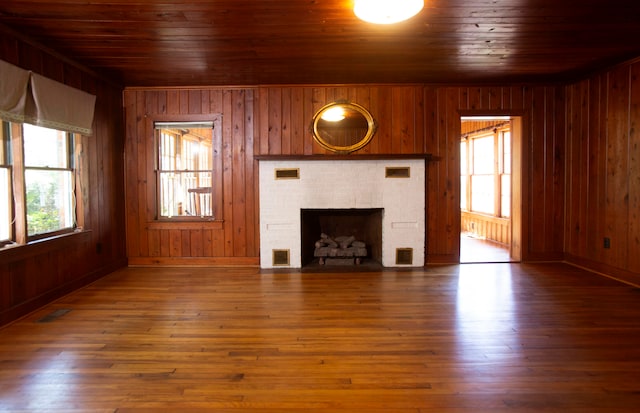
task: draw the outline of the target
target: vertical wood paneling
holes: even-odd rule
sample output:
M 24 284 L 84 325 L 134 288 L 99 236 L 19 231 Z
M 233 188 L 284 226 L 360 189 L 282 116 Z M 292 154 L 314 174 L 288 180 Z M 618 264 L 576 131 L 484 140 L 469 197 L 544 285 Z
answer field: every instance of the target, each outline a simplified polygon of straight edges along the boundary
M 161 231 L 160 229 L 160 256 L 166 257 L 171 256 L 171 248 L 170 250 L 171 244 L 170 231 L 166 229 L 162 229 Z
M 629 183 L 629 214 L 628 237 L 629 262 L 628 269 L 635 273 L 640 273 L 640 64 L 636 64 L 631 67 L 630 80 L 631 78 L 630 103 L 629 140 L 629 171 L 628 175 Z
M 459 90 L 455 88 L 447 88 L 445 99 L 445 110 L 446 116 L 444 134 L 438 139 L 445 139 L 445 152 L 442 157 L 444 161 L 445 175 L 442 184 L 442 201 L 445 206 L 444 214 L 439 217 L 446 225 L 436 233 L 444 241 L 443 251 L 457 257 L 460 247 L 460 198 L 459 194 L 460 188 L 460 159 L 459 155 L 460 141 L 460 132 L 461 124 L 458 111 L 461 107 Z
M 224 90 L 222 96 L 222 107 L 223 113 L 227 116 L 223 116 L 222 139 L 223 190 L 223 201 L 224 207 L 223 211 L 224 225 L 224 256 L 229 257 L 233 256 L 233 233 L 234 227 L 233 219 L 234 215 L 233 210 L 233 192 L 236 188 L 233 187 L 234 182 L 233 177 L 233 121 L 233 104 L 232 99 L 233 95 L 233 91 L 229 90 Z M 273 135 L 270 134 L 270 142 Z
M 579 83 L 589 91 L 589 106 L 588 111 L 583 117 L 588 125 L 587 131 L 589 144 L 588 148 L 589 152 L 588 199 L 586 217 L 589 225 L 585 228 L 588 232 L 587 251 L 582 251 L 571 248 L 566 251 L 571 254 L 594 257 L 593 258 L 602 261 L 604 252 L 599 241 L 604 238 L 604 223 L 597 212 L 603 210 L 605 203 L 603 192 L 605 178 L 602 172 L 605 167 L 606 141 L 604 132 L 606 103 L 602 102 L 603 83 L 601 75 Z M 568 145 L 572 144 L 574 136 L 567 136 Z M 575 110 L 572 103 L 568 102 L 568 111 Z M 572 191 L 572 184 L 568 183 L 568 191 Z M 572 201 L 574 197 L 568 196 L 568 202 Z M 566 165 L 570 166 L 574 164 L 568 161 Z M 570 207 L 567 205 L 568 213 Z
M 233 104 L 232 109 L 233 126 L 232 139 L 232 184 L 233 192 L 232 205 L 231 209 L 233 214 L 233 248 L 229 256 L 235 257 L 237 256 L 242 257 L 247 256 L 247 232 L 246 221 L 247 210 L 245 189 L 247 185 L 246 178 L 247 167 L 246 166 L 246 145 L 245 141 L 246 133 L 245 129 L 246 125 L 245 120 L 245 91 L 240 90 L 232 92 L 232 100 Z M 287 135 L 287 148 L 291 148 L 288 144 L 290 142 Z M 287 129 L 284 123 L 282 129 Z
M 629 189 L 628 185 L 629 179 L 629 165 L 628 161 L 629 151 L 629 67 L 623 66 L 611 71 L 609 75 L 609 95 L 607 101 L 608 106 L 607 117 L 607 164 L 606 168 L 607 186 L 607 206 L 605 217 L 607 236 L 611 238 L 612 247 L 609 251 L 612 261 L 626 268 L 628 255 L 627 242 L 629 223 L 628 219 L 629 215 Z
M 561 256 L 564 238 L 564 109 L 565 88 L 536 86 L 472 87 L 405 85 L 360 85 L 356 86 L 267 86 L 254 89 L 202 88 L 199 92 L 176 90 L 129 90 L 125 92 L 126 107 L 136 110 L 136 115 L 127 114 L 127 122 L 135 122 L 157 112 L 188 109 L 192 110 L 200 104 L 202 113 L 223 113 L 221 150 L 216 162 L 223 177 L 223 222 L 220 227 L 197 228 L 198 234 L 184 238 L 171 229 L 167 235 L 154 238 L 171 245 L 159 247 L 160 255 L 178 258 L 199 255 L 220 263 L 219 258 L 257 260 L 259 253 L 257 170 L 252 156 L 260 154 L 298 154 L 327 153 L 324 149 L 315 144 L 309 129 L 313 115 L 320 107 L 336 99 L 349 99 L 366 107 L 371 111 L 379 126 L 372 142 L 360 152 L 369 154 L 430 153 L 435 159 L 428 164 L 426 221 L 428 261 L 456 262 L 459 252 L 460 213 L 459 208 L 459 159 L 460 111 L 519 111 L 524 114 L 524 188 L 529 188 L 524 197 L 523 234 L 529 237 L 523 257 L 547 258 Z M 128 162 L 128 189 L 137 187 L 130 179 L 145 180 L 136 169 L 138 161 Z M 149 158 L 152 147 L 138 148 L 144 141 L 135 135 L 135 143 L 127 143 L 135 153 Z M 133 241 L 129 249 L 148 252 L 148 246 L 136 241 L 136 232 L 127 232 Z M 148 221 L 128 229 L 145 232 Z M 149 220 L 142 213 L 132 210 L 134 218 Z M 152 105 L 143 95 L 157 93 Z M 186 244 L 195 240 L 203 245 L 194 249 Z M 142 208 L 149 198 L 134 206 L 128 199 L 128 206 Z M 141 131 L 127 125 L 128 130 Z
M 125 129 L 126 133 L 125 146 L 125 166 L 127 173 L 127 179 L 125 185 L 126 216 L 127 252 L 127 257 L 135 257 L 140 256 L 139 245 L 139 240 L 137 236 L 138 217 L 139 195 L 137 185 L 138 180 L 137 169 L 137 122 L 136 118 L 138 114 L 137 100 L 134 93 L 133 97 L 127 101 L 124 108 L 125 112 Z
M 304 101 L 303 108 L 304 106 L 303 119 L 303 127 L 310 127 L 311 121 L 314 114 L 318 107 L 318 103 L 316 101 L 315 88 L 305 87 L 304 90 Z M 308 139 L 308 131 L 304 136 L 304 154 L 312 154 L 314 149 L 314 139 Z
M 140 256 L 148 256 L 148 239 L 146 229 L 146 222 L 148 222 L 147 211 L 151 206 L 147 201 L 151 194 L 148 190 L 147 183 L 147 173 L 148 163 L 154 159 L 147 159 L 147 146 L 146 144 L 148 133 L 147 123 L 149 122 L 145 116 L 138 116 L 136 120 L 137 124 L 135 138 L 137 142 L 136 146 L 137 150 L 136 157 L 137 180 L 138 206 L 137 225 L 138 223 L 137 233 L 139 253 Z M 136 108 L 145 108 L 146 94 L 139 92 L 136 95 Z
M 77 211 L 79 223 L 88 231 L 50 240 L 0 251 L 0 325 L 7 323 L 77 288 L 81 287 L 107 273 L 126 264 L 125 233 L 125 201 L 122 193 L 132 189 L 124 186 L 124 135 L 131 132 L 123 127 L 121 88 L 113 85 L 95 77 L 79 67 L 72 66 L 32 44 L 27 44 L 7 33 L 0 34 L 0 59 L 43 75 L 51 79 L 96 95 L 96 102 L 92 136 L 77 137 L 79 161 L 77 167 L 82 187 L 82 202 Z M 138 247 L 134 242 L 133 249 L 137 251 Z M 134 219 L 131 224 L 138 225 Z M 135 117 L 132 124 L 135 129 Z
M 531 180 L 529 210 L 531 221 L 540 223 L 541 224 L 531 229 L 529 241 L 531 249 L 536 250 L 540 250 L 544 247 L 544 243 L 547 236 L 548 227 L 543 218 L 547 212 L 545 208 L 547 204 L 545 186 L 546 181 L 545 158 L 546 135 L 545 122 L 540 122 L 545 116 L 545 91 L 541 88 L 537 88 L 532 91 L 531 99 L 532 101 L 532 118 L 534 119 L 530 124 L 531 128 L 530 135 L 530 148 L 531 150 L 530 159 L 534 160 L 531 165 L 531 176 L 535 178 Z M 543 144 L 535 144 L 540 141 Z
M 255 128 L 254 117 L 254 91 L 249 89 L 245 91 L 243 120 L 244 124 L 244 139 L 245 149 L 244 158 L 240 162 L 244 162 L 245 178 L 244 192 L 245 202 L 245 231 L 246 247 L 245 256 L 254 257 L 259 256 L 259 214 L 257 190 L 259 181 L 257 163 L 254 159 L 254 153 L 255 139 L 254 132 Z M 297 138 L 292 134 L 292 141 Z M 296 104 L 292 101 L 292 108 Z
M 306 133 L 304 105 L 306 104 L 304 96 L 305 89 L 300 87 L 291 89 L 291 113 L 289 121 L 290 127 L 290 137 L 291 143 L 290 148 L 291 154 L 302 154 L 304 153 Z
M 547 104 L 547 119 L 546 123 L 552 131 L 547 148 L 545 164 L 551 178 L 550 188 L 546 188 L 551 192 L 548 210 L 550 215 L 544 218 L 549 221 L 551 226 L 551 239 L 545 242 L 545 249 L 555 252 L 556 257 L 560 257 L 564 247 L 564 231 L 563 233 L 565 214 L 565 175 L 566 171 L 565 164 L 566 145 L 565 103 L 566 98 L 563 88 L 549 87 L 547 95 L 550 100 Z
M 638 81 L 640 62 L 621 65 L 607 72 L 596 75 L 566 87 L 567 93 L 566 111 L 569 124 L 567 136 L 568 157 L 565 162 L 568 176 L 566 187 L 567 239 L 564 252 L 569 260 L 600 271 L 612 273 L 623 278 L 640 270 L 640 246 L 638 226 L 638 195 L 640 191 L 639 156 L 637 128 L 640 117 L 639 106 L 640 102 Z M 611 248 L 604 248 L 604 237 L 611 239 Z M 581 224 L 578 232 L 576 221 Z
M 188 254 L 192 257 L 202 257 L 203 255 L 202 231 L 200 228 L 195 230 L 190 230 L 189 232 L 190 240 L 189 238 L 190 254 Z
M 454 252 L 452 251 L 447 251 L 444 243 L 439 235 L 446 233 L 446 227 L 443 227 L 441 220 L 447 206 L 445 202 L 442 198 L 444 181 L 447 175 L 445 158 L 444 159 L 446 140 L 441 137 L 446 136 L 446 130 L 445 126 L 447 116 L 444 104 L 446 102 L 444 89 L 434 88 L 431 96 L 429 110 L 431 110 L 433 122 L 431 126 L 433 131 L 433 139 L 426 149 L 427 153 L 431 153 L 435 161 L 428 164 L 426 213 L 427 215 L 427 253 L 432 256 L 445 256 Z
M 576 208 L 575 202 L 581 202 L 581 183 L 581 179 L 584 174 L 583 168 L 575 168 L 572 172 L 568 174 L 567 179 L 568 184 L 567 195 L 568 200 L 566 234 L 566 246 L 572 250 L 577 250 L 580 239 L 584 237 L 583 231 L 586 231 L 586 224 L 580 216 L 581 207 Z M 567 136 L 571 137 L 566 156 L 567 161 L 578 165 L 582 165 L 581 152 L 582 142 L 573 136 L 582 136 L 581 127 L 582 105 L 575 103 L 580 100 L 583 90 L 579 85 L 575 85 L 569 88 L 567 94 L 571 103 L 567 116 L 569 120 L 567 130 Z
M 282 88 L 281 112 L 282 116 L 281 121 L 281 149 L 282 153 L 292 153 L 292 141 L 290 125 L 291 124 L 292 108 L 292 92 L 291 88 Z
M 282 115 L 282 91 L 279 89 L 272 89 L 269 89 L 268 97 L 269 95 L 268 103 L 269 107 L 268 118 L 269 122 L 268 127 L 268 154 L 282 154 L 282 136 L 281 131 L 282 125 L 281 121 Z

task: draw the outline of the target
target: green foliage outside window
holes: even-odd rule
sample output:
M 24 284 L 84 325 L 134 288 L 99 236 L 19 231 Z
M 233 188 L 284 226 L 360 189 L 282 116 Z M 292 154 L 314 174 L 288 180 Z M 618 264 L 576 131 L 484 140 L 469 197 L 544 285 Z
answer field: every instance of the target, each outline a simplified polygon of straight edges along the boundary
M 54 183 L 52 182 L 43 185 L 33 184 L 27 188 L 27 212 L 28 234 L 31 235 L 55 231 L 59 230 L 62 226 L 60 220 L 60 213 L 55 204 L 55 198 L 56 188 Z

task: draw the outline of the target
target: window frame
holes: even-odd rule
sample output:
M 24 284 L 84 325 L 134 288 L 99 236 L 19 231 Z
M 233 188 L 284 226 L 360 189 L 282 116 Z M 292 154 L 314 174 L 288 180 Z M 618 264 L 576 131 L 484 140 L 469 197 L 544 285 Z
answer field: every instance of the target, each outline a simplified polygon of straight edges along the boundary
M 0 248 L 9 244 L 26 245 L 32 242 L 69 234 L 77 231 L 84 219 L 79 214 L 78 205 L 81 201 L 81 193 L 77 154 L 77 148 L 81 143 L 82 135 L 61 130 L 57 130 L 65 135 L 66 143 L 66 168 L 54 167 L 26 166 L 24 154 L 25 149 L 24 142 L 24 123 L 1 121 L 3 130 L 2 143 L 7 150 L 5 154 L 9 159 L 1 160 L 7 162 L 11 171 L 9 191 L 11 198 L 11 207 L 10 240 L 0 240 Z M 48 170 L 70 172 L 71 178 L 71 217 L 72 225 L 52 231 L 29 235 L 28 228 L 26 173 L 29 170 L 37 170 L 44 171 Z
M 10 140 L 11 132 L 11 128 L 9 122 L 0 121 L 0 168 L 6 170 L 7 178 L 7 184 L 6 205 L 8 217 L 7 228 L 8 238 L 0 238 L 0 248 L 1 248 L 8 244 L 12 243 L 15 238 L 14 224 L 15 216 L 13 201 L 14 197 L 13 182 L 13 168 L 11 158 L 11 144 Z
M 462 137 L 461 140 L 460 152 L 465 151 L 465 157 L 461 156 L 461 164 L 465 158 L 467 164 L 460 167 L 461 175 L 461 189 L 466 191 L 460 204 L 461 210 L 472 213 L 479 214 L 501 218 L 509 219 L 511 214 L 511 208 L 509 208 L 508 215 L 504 215 L 502 204 L 504 191 L 503 184 L 504 177 L 509 176 L 509 185 L 508 192 L 511 193 L 512 180 L 511 175 L 511 154 L 509 154 L 508 165 L 509 174 L 507 172 L 504 145 L 505 134 L 509 134 L 509 148 L 512 149 L 512 140 L 511 121 L 504 124 L 493 127 L 489 130 L 481 130 L 472 132 Z M 494 157 L 493 187 L 494 189 L 493 199 L 494 203 L 493 213 L 489 213 L 472 209 L 473 201 L 473 194 L 472 185 L 475 169 L 473 163 L 474 156 L 473 151 L 474 140 L 486 138 L 493 135 Z M 479 176 L 489 176 L 486 174 L 479 174 Z M 466 180 L 463 185 L 462 180 Z
M 223 199 L 222 160 L 221 156 L 222 150 L 222 114 L 207 114 L 205 115 L 177 115 L 157 116 L 150 120 L 150 124 L 153 146 L 153 177 L 149 182 L 154 182 L 153 207 L 154 215 L 151 220 L 160 223 L 185 222 L 223 222 Z M 157 124 L 168 125 L 173 123 L 177 124 L 202 123 L 212 123 L 211 150 L 211 166 L 205 170 L 182 169 L 175 171 L 180 173 L 191 172 L 200 173 L 208 171 L 211 175 L 211 199 L 211 215 L 200 216 L 196 215 L 185 215 L 165 216 L 161 215 L 161 173 L 170 172 L 170 170 L 160 169 L 161 161 L 159 135 L 156 128 Z

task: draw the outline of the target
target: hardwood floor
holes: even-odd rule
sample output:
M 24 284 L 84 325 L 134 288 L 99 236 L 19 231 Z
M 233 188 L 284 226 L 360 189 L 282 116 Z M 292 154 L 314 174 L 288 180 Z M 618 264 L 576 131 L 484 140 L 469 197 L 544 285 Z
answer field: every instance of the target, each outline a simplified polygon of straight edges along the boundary
M 640 289 L 566 265 L 468 264 L 415 270 L 347 273 L 271 273 L 252 269 L 188 268 L 131 268 L 120 270 L 0 330 L 0 412 L 155 412 L 162 411 L 269 412 L 391 412 L 395 413 L 526 412 L 631 412 L 640 411 Z
M 461 236 L 460 263 L 493 263 L 508 262 L 512 261 L 508 247 L 498 243 L 475 237 L 470 234 L 462 233 Z

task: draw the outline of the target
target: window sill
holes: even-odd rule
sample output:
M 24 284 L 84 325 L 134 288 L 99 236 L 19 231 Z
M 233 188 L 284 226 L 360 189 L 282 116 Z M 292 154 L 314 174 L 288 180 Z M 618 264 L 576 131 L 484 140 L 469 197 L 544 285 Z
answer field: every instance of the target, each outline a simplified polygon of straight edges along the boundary
M 147 228 L 155 230 L 219 230 L 223 229 L 224 220 L 207 220 L 193 221 L 171 220 L 161 221 L 152 221 L 147 223 Z
M 7 263 L 24 259 L 37 255 L 57 250 L 73 247 L 79 243 L 89 241 L 91 230 L 77 230 L 72 232 L 32 241 L 26 244 L 8 244 L 0 249 L 0 261 Z

